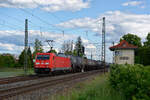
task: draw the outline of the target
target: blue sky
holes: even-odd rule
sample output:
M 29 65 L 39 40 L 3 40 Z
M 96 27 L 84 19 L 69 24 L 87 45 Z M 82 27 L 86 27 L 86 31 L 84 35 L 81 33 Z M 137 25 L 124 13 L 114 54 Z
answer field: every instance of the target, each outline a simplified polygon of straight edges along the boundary
M 76 37 L 81 36 L 84 44 L 86 48 L 86 53 L 89 58 L 92 51 L 93 59 L 100 59 L 101 47 L 101 39 L 102 17 L 106 17 L 106 50 L 107 48 L 106 56 L 106 60 L 110 62 L 112 61 L 112 52 L 108 49 L 112 44 L 113 40 L 116 44 L 118 42 L 121 36 L 128 33 L 132 33 L 138 35 L 144 42 L 147 35 L 150 30 L 150 0 L 1 0 L 0 3 L 0 44 L 1 48 L 0 49 L 0 53 L 10 53 L 19 55 L 23 49 L 24 43 L 24 23 L 25 19 L 29 19 L 29 44 L 32 49 L 35 37 L 41 40 L 44 46 L 46 52 L 49 48 L 46 42 L 43 42 L 47 39 L 51 39 L 55 40 L 54 47 L 57 51 L 61 51 L 61 46 L 64 41 L 73 40 L 75 44 Z M 64 31 L 64 36 L 62 31 Z M 93 44 L 98 43 L 100 44 Z

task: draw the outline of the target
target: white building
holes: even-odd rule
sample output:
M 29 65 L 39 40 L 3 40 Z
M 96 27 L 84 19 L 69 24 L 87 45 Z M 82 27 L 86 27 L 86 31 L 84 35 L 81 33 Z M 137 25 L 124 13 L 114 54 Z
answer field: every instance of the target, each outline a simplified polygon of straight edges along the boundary
M 128 42 L 124 40 L 122 41 L 118 44 L 109 48 L 110 50 L 114 52 L 113 62 L 116 64 L 127 64 L 125 63 L 130 64 L 134 64 L 134 55 L 135 57 L 134 53 L 135 49 L 139 48 L 138 47 L 128 43 Z

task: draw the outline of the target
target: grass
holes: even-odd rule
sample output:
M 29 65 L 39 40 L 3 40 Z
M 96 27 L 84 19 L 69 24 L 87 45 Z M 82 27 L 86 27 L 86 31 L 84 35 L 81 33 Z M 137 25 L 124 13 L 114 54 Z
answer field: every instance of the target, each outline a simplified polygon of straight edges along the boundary
M 23 68 L 14 68 L 4 67 L 0 67 L 0 78 L 7 77 L 19 76 L 23 76 L 24 75 L 24 71 Z M 27 74 L 30 75 L 28 74 L 33 74 L 34 72 L 34 70 L 30 68 L 31 69 L 29 69 Z
M 66 93 L 60 96 L 51 97 L 54 99 L 52 100 L 125 100 L 124 96 L 111 88 L 109 85 L 107 78 L 108 78 L 108 75 L 102 75 L 95 78 L 95 79 L 87 83 L 88 82 L 81 83 L 76 86 L 72 91 L 71 93 Z

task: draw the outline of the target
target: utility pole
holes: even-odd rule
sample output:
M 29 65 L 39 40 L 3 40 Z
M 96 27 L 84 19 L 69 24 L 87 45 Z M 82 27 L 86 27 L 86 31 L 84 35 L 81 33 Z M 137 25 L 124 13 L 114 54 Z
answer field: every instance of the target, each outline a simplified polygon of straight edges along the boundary
M 62 31 L 63 35 L 64 38 L 64 31 Z
M 92 54 L 92 50 L 91 52 L 91 61 L 93 56 Z
M 115 62 L 115 52 L 113 50 L 113 65 Z M 112 43 L 114 47 L 114 42 L 112 42 Z
M 73 39 L 71 42 L 71 53 L 73 50 Z
M 64 41 L 64 31 L 62 31 L 63 37 L 63 43 Z
M 64 35 L 64 29 L 62 32 L 63 37 L 62 41 L 63 39 L 63 43 L 65 46 Z M 65 53 L 65 51 L 62 51 L 62 53 Z
M 101 56 L 101 60 L 104 66 L 104 73 L 105 71 L 105 66 L 106 68 L 105 63 L 105 17 L 103 17 L 103 21 L 102 30 L 102 49 Z
M 88 31 L 86 31 L 86 35 L 88 38 Z
M 27 64 L 28 64 L 27 60 L 27 56 L 28 42 L 28 19 L 25 19 L 25 45 L 24 50 L 25 48 L 24 59 L 24 70 L 25 76 L 27 73 Z

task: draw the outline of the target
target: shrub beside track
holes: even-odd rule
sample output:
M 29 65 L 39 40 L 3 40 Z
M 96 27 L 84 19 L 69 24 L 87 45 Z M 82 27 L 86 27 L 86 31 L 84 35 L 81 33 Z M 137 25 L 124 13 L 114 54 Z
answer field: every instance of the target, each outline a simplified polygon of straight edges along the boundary
M 110 74 L 109 78 L 110 84 L 113 88 L 122 93 L 126 96 L 127 100 L 150 100 L 150 67 L 145 67 L 141 65 L 112 65 L 110 69 Z

